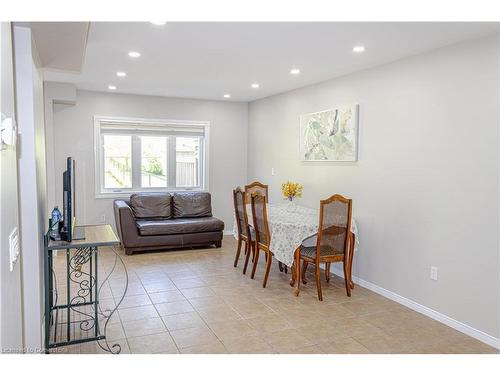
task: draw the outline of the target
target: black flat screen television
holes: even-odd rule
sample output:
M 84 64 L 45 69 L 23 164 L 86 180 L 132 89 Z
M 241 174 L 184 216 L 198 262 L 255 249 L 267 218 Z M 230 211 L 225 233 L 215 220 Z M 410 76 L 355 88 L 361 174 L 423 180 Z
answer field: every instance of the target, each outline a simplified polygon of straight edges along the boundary
M 75 208 L 76 204 L 75 195 L 75 161 L 70 157 L 68 157 L 66 163 L 66 169 L 63 173 L 63 224 L 61 230 L 61 239 L 70 242 L 77 239 L 84 239 L 83 228 L 75 227 L 76 222 L 75 215 L 76 211 Z

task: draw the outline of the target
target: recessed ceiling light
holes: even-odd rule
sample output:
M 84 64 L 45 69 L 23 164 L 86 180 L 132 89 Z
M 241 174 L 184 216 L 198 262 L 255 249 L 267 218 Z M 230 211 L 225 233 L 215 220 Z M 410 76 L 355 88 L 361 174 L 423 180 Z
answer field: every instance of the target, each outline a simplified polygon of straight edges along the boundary
M 166 24 L 166 22 L 164 21 L 150 21 L 150 23 L 157 26 L 161 26 Z
M 140 57 L 142 55 L 138 52 L 134 51 L 130 51 L 128 54 L 129 57 L 136 58 Z
M 229 98 L 232 96 L 229 94 L 224 94 L 223 97 L 225 98 Z
M 365 51 L 365 47 L 360 45 L 358 46 L 353 47 L 353 52 L 357 53 L 361 53 Z
M 300 73 L 300 69 L 296 68 L 292 68 L 290 71 L 290 74 L 295 75 L 301 74 Z
M 252 86 L 251 87 L 256 89 L 260 87 L 260 84 L 258 83 L 254 83 L 250 85 Z
M 115 90 L 118 88 L 116 86 L 112 85 L 108 85 L 108 89 L 111 90 Z
M 127 75 L 126 72 L 118 71 L 117 73 L 116 71 L 116 75 L 119 77 L 125 77 Z

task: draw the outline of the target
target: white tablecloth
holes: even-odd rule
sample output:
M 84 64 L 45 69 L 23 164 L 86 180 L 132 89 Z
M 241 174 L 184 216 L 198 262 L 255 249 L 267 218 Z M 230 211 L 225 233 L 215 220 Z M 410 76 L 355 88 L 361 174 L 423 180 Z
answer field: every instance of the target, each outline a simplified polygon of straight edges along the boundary
M 292 203 L 286 203 L 284 204 L 268 204 L 267 209 L 268 221 L 271 237 L 271 243 L 270 248 L 276 259 L 289 266 L 291 266 L 294 260 L 294 253 L 297 248 L 305 238 L 318 232 L 319 218 L 319 210 L 308 208 Z M 357 226 L 353 217 L 351 225 L 351 231 L 355 236 L 354 250 L 357 251 L 359 243 Z M 250 205 L 247 205 L 247 210 L 249 223 L 252 224 L 252 215 Z M 237 224 L 234 220 L 233 234 L 237 237 Z

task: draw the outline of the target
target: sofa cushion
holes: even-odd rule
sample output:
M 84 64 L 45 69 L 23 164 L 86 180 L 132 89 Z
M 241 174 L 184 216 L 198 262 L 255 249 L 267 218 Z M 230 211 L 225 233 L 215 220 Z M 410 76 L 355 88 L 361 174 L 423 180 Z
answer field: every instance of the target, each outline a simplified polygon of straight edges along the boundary
M 211 207 L 211 197 L 209 193 L 203 192 L 182 192 L 173 194 L 173 216 L 176 218 L 183 218 L 206 217 L 212 216 Z
M 224 229 L 224 223 L 219 219 L 212 217 L 202 217 L 198 218 L 178 218 L 166 220 L 148 220 L 146 219 L 136 220 L 136 224 L 140 235 L 144 236 L 165 235 L 195 233 L 221 231 Z
M 171 203 L 172 197 L 170 193 L 139 193 L 131 196 L 129 204 L 135 217 L 138 218 L 163 218 L 167 219 L 172 217 Z

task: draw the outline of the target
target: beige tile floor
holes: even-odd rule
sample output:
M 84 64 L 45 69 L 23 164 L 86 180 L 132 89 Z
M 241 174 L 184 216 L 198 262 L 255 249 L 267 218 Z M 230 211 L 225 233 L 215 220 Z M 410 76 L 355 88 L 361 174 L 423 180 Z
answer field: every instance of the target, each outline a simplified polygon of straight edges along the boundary
M 459 332 L 363 288 L 356 286 L 350 299 L 346 295 L 342 278 L 333 275 L 329 284 L 323 281 L 324 302 L 317 301 L 313 274 L 308 275 L 310 282 L 303 286 L 300 297 L 295 297 L 289 284 L 290 274 L 279 273 L 278 264 L 273 264 L 267 288 L 261 286 L 264 271 L 262 257 L 254 280 L 242 273 L 243 260 L 236 269 L 232 266 L 237 242 L 230 236 L 225 236 L 222 248 L 156 252 L 127 256 L 120 252 L 127 266 L 129 281 L 127 293 L 117 312 L 110 321 L 106 331 L 110 344 L 120 344 L 123 353 L 343 353 L 499 353 L 492 348 Z M 125 271 L 119 264 L 112 275 L 103 285 L 100 296 L 102 309 L 112 309 L 122 296 L 125 288 Z M 55 353 L 105 353 L 94 342 L 55 349 Z M 112 269 L 114 258 L 113 253 L 104 247 L 100 253 L 100 281 Z M 58 256 L 55 261 L 58 278 L 59 299 L 64 302 L 65 284 L 63 277 L 65 256 Z

